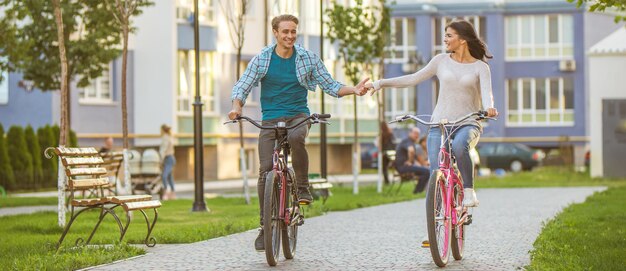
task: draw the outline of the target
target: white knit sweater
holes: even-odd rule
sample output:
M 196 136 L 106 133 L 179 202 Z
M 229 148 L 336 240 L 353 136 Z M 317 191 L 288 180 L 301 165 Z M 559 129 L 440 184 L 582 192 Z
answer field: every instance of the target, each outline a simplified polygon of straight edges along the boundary
M 438 101 L 432 114 L 431 121 L 437 122 L 442 119 L 455 120 L 470 113 L 494 107 L 491 82 L 491 75 L 489 66 L 484 62 L 479 60 L 472 63 L 460 63 L 452 59 L 450 54 L 444 53 L 436 56 L 422 69 L 412 74 L 393 78 L 377 80 L 372 84 L 376 90 L 385 87 L 407 87 L 416 85 L 434 76 L 438 77 L 440 85 Z M 472 124 L 481 127 L 480 123 L 476 120 L 470 119 L 462 124 Z

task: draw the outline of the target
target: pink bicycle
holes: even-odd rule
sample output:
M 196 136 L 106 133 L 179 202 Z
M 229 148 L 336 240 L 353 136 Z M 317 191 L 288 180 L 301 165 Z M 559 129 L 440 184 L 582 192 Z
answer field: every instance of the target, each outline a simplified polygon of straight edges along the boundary
M 455 260 L 461 260 L 463 256 L 465 235 L 465 226 L 472 223 L 472 215 L 468 213 L 468 208 L 463 206 L 463 183 L 457 167 L 454 155 L 450 152 L 451 146 L 451 135 L 459 128 L 458 124 L 472 117 L 476 117 L 477 120 L 494 119 L 487 116 L 487 112 L 480 111 L 475 113 L 471 113 L 455 121 L 442 120 L 438 122 L 427 122 L 414 115 L 407 115 L 398 117 L 389 123 L 406 121 L 410 119 L 428 126 L 439 126 L 442 135 L 439 156 L 439 169 L 432 172 L 429 180 L 426 198 L 426 210 L 429 245 L 432 257 L 436 265 L 440 267 L 445 267 L 449 258 L 449 247 Z

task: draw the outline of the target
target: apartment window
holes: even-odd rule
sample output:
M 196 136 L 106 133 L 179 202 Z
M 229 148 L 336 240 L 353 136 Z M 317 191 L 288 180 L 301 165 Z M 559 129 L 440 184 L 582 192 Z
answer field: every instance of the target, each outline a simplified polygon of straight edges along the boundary
M 568 126 L 574 126 L 574 95 L 573 80 L 570 78 L 520 78 L 507 80 L 507 126 L 547 126 L 551 125 Z
M 413 86 L 413 88 L 391 88 L 387 89 L 383 92 L 385 101 L 385 117 L 387 120 L 391 120 L 400 115 L 413 114 L 416 112 L 416 90 Z
M 560 59 L 565 58 L 573 58 L 573 34 L 574 28 L 572 15 L 562 15 L 552 14 L 550 15 L 534 15 L 512 16 L 506 17 L 505 23 L 506 31 L 506 60 L 512 60 Z
M 193 103 L 195 95 L 195 54 L 193 50 L 185 51 L 178 51 L 178 85 L 177 110 L 180 115 L 191 115 L 193 111 Z M 213 58 L 214 52 L 200 52 L 200 93 L 203 104 L 204 102 L 203 110 L 204 114 L 215 113 L 216 105 L 214 86 Z
M 110 71 L 112 66 L 110 65 L 105 69 L 104 69 L 101 76 L 97 78 L 92 80 L 89 85 L 80 90 L 79 95 L 79 103 L 110 103 L 113 101 L 112 92 L 112 87 L 111 82 L 112 80 Z
M 416 52 L 417 50 L 415 32 L 416 34 L 415 25 L 415 18 L 392 18 L 390 22 L 391 26 L 391 34 L 389 39 L 387 39 L 386 55 L 385 57 L 388 62 L 393 63 L 407 63 L 411 59 L 416 57 Z
M 446 32 L 445 27 L 450 23 L 455 20 L 462 19 L 471 23 L 474 27 L 480 39 L 484 41 L 486 40 L 486 18 L 479 16 L 466 16 L 462 17 L 445 17 L 435 18 L 434 25 L 434 36 L 433 55 L 435 55 L 446 52 L 446 48 L 443 40 Z
M 198 18 L 199 24 L 213 24 L 215 20 L 215 1 L 211 0 L 198 0 L 198 8 L 200 16 Z M 191 21 L 194 9 L 194 0 L 177 0 L 176 5 L 176 10 L 177 18 L 179 22 L 189 22 Z
M 8 104 L 9 92 L 8 81 L 8 72 L 4 71 L 0 71 L 0 77 L 2 81 L 0 83 L 0 104 Z

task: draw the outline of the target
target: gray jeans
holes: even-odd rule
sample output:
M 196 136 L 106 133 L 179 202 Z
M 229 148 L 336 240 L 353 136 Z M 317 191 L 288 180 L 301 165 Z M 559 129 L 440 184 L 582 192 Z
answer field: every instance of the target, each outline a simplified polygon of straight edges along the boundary
M 305 147 L 305 138 L 307 137 L 310 126 L 310 123 L 305 123 L 297 128 L 289 130 L 287 139 L 291 150 L 291 154 L 289 158 L 296 174 L 296 182 L 299 187 L 308 187 L 308 167 L 309 163 L 307 151 Z M 259 200 L 261 223 L 262 225 L 264 195 L 265 189 L 265 176 L 267 172 L 271 171 L 273 167 L 273 163 L 272 159 L 276 135 L 274 130 L 261 130 L 259 136 L 259 141 L 258 146 L 260 163 L 258 184 L 257 187 Z M 303 113 L 292 117 L 283 117 L 275 119 L 262 121 L 262 125 L 274 125 L 281 121 L 286 122 L 287 126 L 295 125 L 309 116 Z

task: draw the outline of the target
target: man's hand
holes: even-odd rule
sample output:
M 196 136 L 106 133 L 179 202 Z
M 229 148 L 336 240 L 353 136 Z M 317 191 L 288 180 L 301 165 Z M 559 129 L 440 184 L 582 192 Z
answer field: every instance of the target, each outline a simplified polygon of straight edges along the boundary
M 228 116 L 230 120 L 234 120 L 236 118 L 241 116 L 242 114 L 242 108 L 241 101 L 237 100 L 234 100 L 233 103 L 231 111 L 228 114 Z
M 498 116 L 498 113 L 496 108 L 488 108 L 487 111 L 487 116 L 490 117 L 494 117 Z
M 362 96 L 367 93 L 367 90 L 369 89 L 365 88 L 365 86 L 366 82 L 370 79 L 369 78 L 365 78 L 359 83 L 355 86 L 354 94 L 358 96 Z

